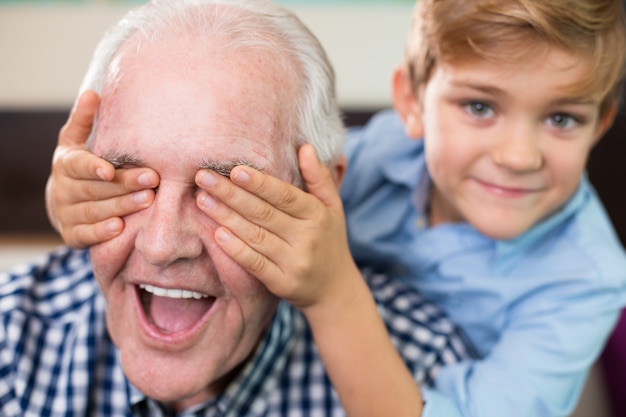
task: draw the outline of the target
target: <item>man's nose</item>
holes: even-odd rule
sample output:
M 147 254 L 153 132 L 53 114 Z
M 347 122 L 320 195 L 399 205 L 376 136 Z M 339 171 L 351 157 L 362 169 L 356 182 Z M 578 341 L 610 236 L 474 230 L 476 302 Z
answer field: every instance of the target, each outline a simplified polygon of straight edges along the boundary
M 498 165 L 511 170 L 520 172 L 536 170 L 541 168 L 543 163 L 542 155 L 538 141 L 538 133 L 529 128 L 519 127 L 509 130 L 496 144 L 492 149 L 492 159 Z
M 135 244 L 136 248 L 151 265 L 166 266 L 180 260 L 197 258 L 202 252 L 203 246 L 198 225 L 194 215 L 194 209 L 196 205 L 194 196 L 179 192 L 175 185 L 166 185 L 162 184 L 159 189 L 152 205 L 147 209 L 140 228 L 138 232 Z

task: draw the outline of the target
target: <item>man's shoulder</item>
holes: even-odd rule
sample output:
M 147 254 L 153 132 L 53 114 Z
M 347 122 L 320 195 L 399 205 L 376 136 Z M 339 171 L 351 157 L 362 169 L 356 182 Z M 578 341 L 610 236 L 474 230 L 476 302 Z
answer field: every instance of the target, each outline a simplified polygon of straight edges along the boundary
M 106 331 L 104 302 L 93 277 L 88 255 L 85 251 L 60 248 L 33 263 L 18 266 L 0 275 L 0 394 L 0 415 L 22 415 L 26 410 L 33 415 L 83 415 L 87 410 L 98 415 L 101 405 L 94 409 L 94 398 L 100 401 L 106 393 L 117 392 L 126 393 L 125 381 L 119 374 L 115 351 Z M 126 399 L 122 398 L 122 403 L 115 402 L 104 405 L 109 410 L 119 406 L 124 409 L 128 407 Z
M 418 381 L 427 386 L 432 385 L 441 366 L 451 365 L 463 360 L 477 357 L 475 350 L 462 330 L 437 306 L 423 297 L 419 291 L 399 278 L 390 275 L 378 273 L 366 268 L 362 270 L 363 276 L 367 281 L 388 331 L 397 350 Z
M 361 271 L 364 278 L 367 282 L 380 312 L 388 326 L 399 320 L 409 319 L 412 325 L 427 328 L 434 333 L 443 334 L 454 336 L 459 329 L 440 308 L 428 300 L 413 286 L 408 284 L 400 278 L 384 273 L 378 272 L 365 267 Z
M 98 293 L 98 288 L 93 275 L 87 252 L 63 247 L 50 252 L 45 256 L 31 263 L 16 266 L 0 275 L 0 314 L 7 320 L 7 315 L 22 314 L 48 321 L 53 320 L 63 321 L 74 316 L 81 306 L 93 300 Z

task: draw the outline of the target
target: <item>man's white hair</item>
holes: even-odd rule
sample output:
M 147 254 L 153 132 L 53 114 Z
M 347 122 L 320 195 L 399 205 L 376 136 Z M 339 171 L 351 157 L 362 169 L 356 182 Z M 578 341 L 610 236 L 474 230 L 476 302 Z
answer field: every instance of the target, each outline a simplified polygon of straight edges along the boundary
M 295 180 L 300 178 L 295 150 L 305 143 L 312 143 L 320 160 L 329 166 L 341 156 L 344 134 L 344 129 L 335 95 L 335 74 L 326 53 L 317 39 L 294 13 L 268 0 L 154 0 L 132 10 L 105 34 L 97 47 L 81 87 L 81 91 L 92 90 L 100 94 L 116 54 L 127 45 L 127 41 L 138 34 L 141 41 L 154 42 L 173 34 L 192 34 L 196 40 L 218 37 L 224 50 L 230 53 L 250 48 L 265 50 L 280 58 L 281 62 L 296 78 L 299 88 L 293 102 L 293 114 L 284 116 L 292 120 L 290 131 L 284 133 L 293 152 L 285 152 Z

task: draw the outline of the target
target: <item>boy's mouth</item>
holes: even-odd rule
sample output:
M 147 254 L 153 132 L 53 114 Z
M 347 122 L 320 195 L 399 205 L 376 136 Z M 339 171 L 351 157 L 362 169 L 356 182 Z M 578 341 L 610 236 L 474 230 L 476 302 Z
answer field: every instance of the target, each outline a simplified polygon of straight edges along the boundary
M 193 291 L 182 289 L 167 289 L 145 284 L 141 284 L 138 288 L 140 298 L 144 313 L 149 323 L 153 325 L 162 333 L 169 334 L 188 329 L 194 326 L 204 315 L 208 311 L 215 301 L 215 297 Z

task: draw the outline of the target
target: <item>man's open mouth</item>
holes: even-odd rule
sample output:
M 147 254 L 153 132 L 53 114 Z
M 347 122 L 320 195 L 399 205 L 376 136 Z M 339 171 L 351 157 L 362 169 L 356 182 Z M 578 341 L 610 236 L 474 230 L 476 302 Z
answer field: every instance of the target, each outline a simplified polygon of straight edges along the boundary
M 167 289 L 145 284 L 141 284 L 138 289 L 141 302 L 146 317 L 149 323 L 158 328 L 162 333 L 172 333 L 188 329 L 192 327 L 201 320 L 201 319 L 214 303 L 215 297 L 193 291 L 181 289 Z

